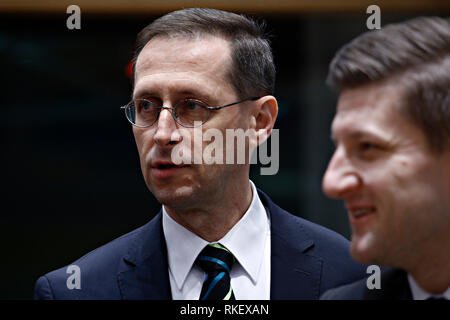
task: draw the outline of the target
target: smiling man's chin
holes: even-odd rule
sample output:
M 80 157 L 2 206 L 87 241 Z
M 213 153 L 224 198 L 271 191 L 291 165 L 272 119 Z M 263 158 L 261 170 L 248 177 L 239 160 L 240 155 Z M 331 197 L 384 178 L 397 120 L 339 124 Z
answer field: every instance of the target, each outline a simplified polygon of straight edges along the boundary
M 372 233 L 368 232 L 360 235 L 353 233 L 351 243 L 351 255 L 354 259 L 360 263 L 364 264 L 375 263 L 378 259 L 376 251 L 377 250 L 376 245 L 376 237 Z

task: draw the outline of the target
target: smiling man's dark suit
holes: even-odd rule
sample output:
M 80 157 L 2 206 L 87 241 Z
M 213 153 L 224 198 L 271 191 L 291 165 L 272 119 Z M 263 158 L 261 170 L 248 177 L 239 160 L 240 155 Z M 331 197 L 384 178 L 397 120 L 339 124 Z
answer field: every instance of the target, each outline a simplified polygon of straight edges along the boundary
M 66 283 L 70 274 L 66 273 L 67 267 L 51 272 L 39 278 L 35 288 L 35 299 L 171 299 L 166 246 L 162 229 L 162 212 L 145 225 L 89 253 L 72 264 L 79 266 L 81 273 L 80 289 L 68 289 Z M 262 192 L 258 190 L 260 198 L 270 216 L 271 224 L 271 299 L 318 299 L 327 289 L 351 282 L 366 276 L 365 269 L 350 258 L 348 241 L 337 233 L 292 215 L 277 206 Z
M 383 267 L 380 277 L 380 281 L 381 287 L 378 289 L 368 289 L 365 278 L 330 290 L 329 290 L 321 296 L 320 300 L 412 300 L 412 295 L 408 280 L 406 271 L 400 269 L 394 268 Z

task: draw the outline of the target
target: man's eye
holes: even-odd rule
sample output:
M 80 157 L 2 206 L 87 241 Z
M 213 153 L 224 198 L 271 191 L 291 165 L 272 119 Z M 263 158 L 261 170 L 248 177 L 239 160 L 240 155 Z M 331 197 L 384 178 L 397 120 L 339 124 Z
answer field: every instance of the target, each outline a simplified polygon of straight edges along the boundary
M 190 110 L 195 110 L 201 108 L 201 106 L 195 102 L 194 102 L 191 101 L 187 103 L 187 108 Z
M 149 102 L 145 102 L 141 104 L 143 105 L 141 106 L 143 110 L 147 111 L 151 108 L 151 104 Z
M 361 142 L 359 146 L 359 149 L 362 151 L 366 151 L 375 149 L 378 147 L 374 144 L 369 142 Z
M 148 111 L 154 108 L 155 104 L 153 102 L 146 100 L 138 100 L 140 101 L 136 101 L 135 104 L 137 108 L 138 111 Z
M 376 143 L 368 142 L 360 142 L 357 147 L 357 154 L 361 157 L 367 159 L 374 159 L 382 156 L 386 150 L 386 148 L 383 148 L 382 145 Z

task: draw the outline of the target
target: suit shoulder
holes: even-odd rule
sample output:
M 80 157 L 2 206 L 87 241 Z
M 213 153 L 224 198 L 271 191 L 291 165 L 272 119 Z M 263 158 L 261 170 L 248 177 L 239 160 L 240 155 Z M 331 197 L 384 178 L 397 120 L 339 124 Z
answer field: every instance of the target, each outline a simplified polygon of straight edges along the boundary
M 99 247 L 89 252 L 70 264 L 41 276 L 36 282 L 34 292 L 34 299 L 88 299 L 92 297 L 109 299 L 120 298 L 117 283 L 117 274 L 123 264 L 123 258 L 127 253 L 135 240 L 147 225 L 146 224 Z M 71 289 L 71 284 L 77 288 L 81 287 L 81 290 L 75 290 Z M 81 279 L 81 283 L 76 283 L 77 277 Z
M 367 288 L 366 287 L 366 279 L 360 279 L 360 280 L 328 290 L 319 298 L 322 300 L 359 300 L 364 299 L 365 292 Z
M 411 300 L 412 296 L 406 273 L 404 270 L 390 267 L 380 266 L 378 272 L 382 272 L 379 275 L 379 287 L 375 288 L 369 288 L 368 283 L 368 278 L 357 281 L 334 288 L 325 292 L 321 298 L 323 300 Z
M 302 222 L 306 232 L 310 232 L 310 236 L 314 239 L 314 246 L 311 250 L 311 254 L 319 257 L 322 259 L 324 272 L 322 277 L 322 284 L 326 284 L 329 287 L 350 283 L 365 278 L 367 275 L 366 271 L 367 267 L 355 261 L 350 254 L 350 241 L 340 234 L 334 231 L 309 221 L 302 219 Z
M 313 222 L 307 220 L 300 217 L 295 217 L 295 219 L 298 219 L 303 228 L 307 231 L 313 239 L 320 242 L 323 241 L 329 244 L 334 244 L 336 249 L 340 249 L 349 250 L 349 241 L 342 235 L 330 229 Z
M 273 231 L 283 236 L 287 234 L 291 237 L 296 238 L 299 240 L 307 239 L 309 241 L 313 241 L 316 245 L 324 243 L 327 245 L 331 245 L 334 249 L 348 251 L 349 247 L 349 241 L 344 237 L 336 232 L 300 217 L 297 216 L 281 208 L 272 201 L 265 193 L 258 189 L 259 196 L 263 204 L 270 213 L 270 217 Z
M 360 264 L 353 260 L 350 254 L 350 243 L 345 237 L 334 231 L 302 218 L 293 215 L 279 207 L 273 206 L 272 210 L 275 210 L 273 229 L 275 236 L 286 239 L 285 241 L 295 242 L 297 247 L 305 254 L 321 262 L 322 268 L 320 283 L 320 291 L 324 292 L 329 289 L 355 281 L 366 277 L 366 266 Z
M 349 248 L 350 242 L 345 237 L 338 233 L 332 230 L 320 225 L 300 217 L 294 215 L 282 209 L 279 209 L 284 216 L 288 224 L 299 229 L 295 232 L 300 232 L 304 233 L 306 237 L 313 240 L 315 245 L 315 249 L 324 250 L 329 253 L 333 251 L 337 251 L 339 253 L 344 252 L 349 253 Z
M 121 259 L 128 251 L 132 245 L 136 238 L 142 230 L 146 225 L 144 225 L 109 242 L 89 252 L 78 259 L 69 265 L 74 265 L 90 267 L 89 270 L 92 270 L 93 266 L 101 267 L 105 267 L 116 261 Z

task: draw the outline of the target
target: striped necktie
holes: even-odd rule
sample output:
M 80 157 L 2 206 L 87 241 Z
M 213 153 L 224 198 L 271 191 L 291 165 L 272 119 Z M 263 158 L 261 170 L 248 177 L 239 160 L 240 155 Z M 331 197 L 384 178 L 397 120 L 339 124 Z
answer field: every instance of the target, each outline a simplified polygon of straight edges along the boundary
M 206 246 L 199 255 L 197 259 L 198 264 L 206 274 L 203 284 L 200 296 L 200 300 L 235 300 L 234 294 L 230 282 L 230 272 L 235 259 L 230 251 L 219 243 L 213 243 Z

